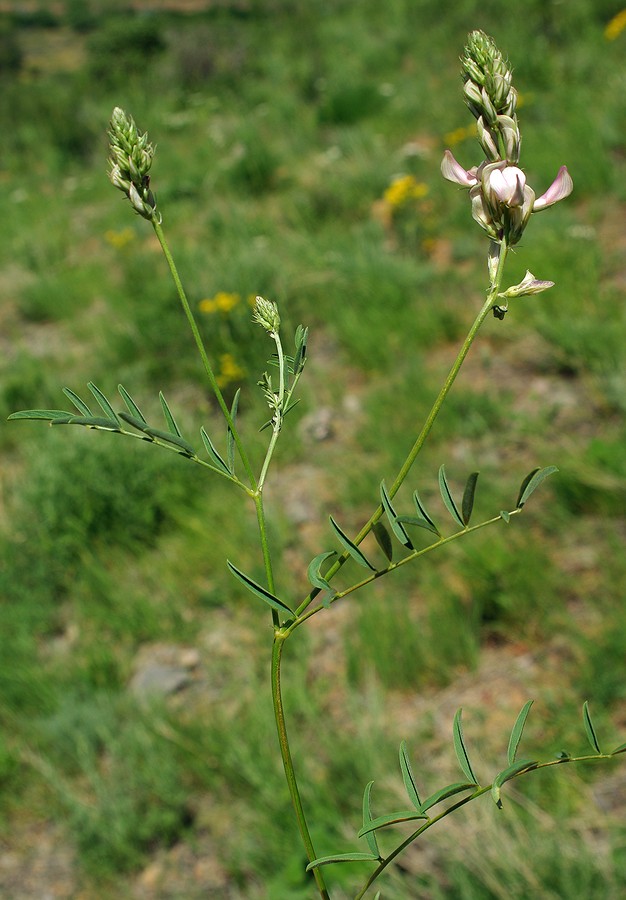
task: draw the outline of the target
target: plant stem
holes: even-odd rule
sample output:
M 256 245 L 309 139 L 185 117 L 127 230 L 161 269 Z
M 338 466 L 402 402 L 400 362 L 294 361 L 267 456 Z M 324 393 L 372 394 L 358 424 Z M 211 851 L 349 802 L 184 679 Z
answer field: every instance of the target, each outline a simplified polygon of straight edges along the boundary
M 290 794 L 300 833 L 309 863 L 316 859 L 316 854 L 306 820 L 300 796 L 291 755 L 285 720 L 281 689 L 281 660 L 285 636 L 281 631 L 277 630 L 274 636 L 271 676 L 272 680 L 272 695 L 275 718 L 283 766 Z M 319 894 L 322 900 L 330 900 L 330 896 L 327 890 L 322 873 L 316 867 L 313 872 Z
M 268 589 L 271 593 L 275 593 L 275 584 L 271 556 L 267 534 L 266 522 L 264 509 L 262 492 L 260 487 L 253 495 L 257 516 L 257 520 Z M 277 610 L 272 609 L 272 621 L 275 631 L 279 626 L 279 616 Z
M 250 482 L 252 490 L 256 490 L 256 480 L 249 460 L 239 434 L 210 364 L 205 347 L 179 275 L 174 260 L 167 244 L 161 224 L 153 218 L 152 224 L 166 259 L 184 311 L 190 327 L 206 374 L 210 383 L 211 387 L 234 439 L 237 449 Z
M 418 436 L 392 484 L 388 490 L 389 497 L 393 498 L 403 483 L 410 471 L 430 432 L 442 406 L 456 378 L 478 332 L 489 312 L 494 306 L 501 284 L 508 248 L 506 241 L 501 241 L 497 270 L 489 289 L 486 300 L 471 327 Z M 374 513 L 361 529 L 353 541 L 358 545 L 369 533 L 373 525 L 382 517 L 384 510 L 380 504 Z M 324 576 L 329 581 L 341 568 L 349 557 L 349 553 L 343 552 Z M 300 615 L 320 592 L 320 588 L 314 588 L 296 610 L 296 615 Z

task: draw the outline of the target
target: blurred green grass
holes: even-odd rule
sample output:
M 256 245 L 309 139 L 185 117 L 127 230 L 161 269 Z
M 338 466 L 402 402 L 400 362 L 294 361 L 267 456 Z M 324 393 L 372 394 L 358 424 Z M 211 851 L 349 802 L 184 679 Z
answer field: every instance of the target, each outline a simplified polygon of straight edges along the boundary
M 351 622 L 334 614 L 288 658 L 289 702 L 304 790 L 320 854 L 349 844 L 364 784 L 374 777 L 388 794 L 397 794 L 396 753 L 398 738 L 410 739 L 427 782 L 452 750 L 432 723 L 440 693 L 480 676 L 483 658 L 525 650 L 540 669 L 533 741 L 547 754 L 580 741 L 577 707 L 588 696 L 606 732 L 624 724 L 623 583 L 624 498 L 624 194 L 626 114 L 623 55 L 626 32 L 607 42 L 603 28 L 621 6 L 615 2 L 525 0 L 509 12 L 494 2 L 462 1 L 444 11 L 432 0 L 272 2 L 222 5 L 190 15 L 132 15 L 123 5 L 69 4 L 65 14 L 4 14 L 0 23 L 0 139 L 2 342 L 0 410 L 62 406 L 62 385 L 78 390 L 91 378 L 111 396 L 121 380 L 148 411 L 162 388 L 189 430 L 211 420 L 213 412 L 174 291 L 147 225 L 132 216 L 105 179 L 106 127 L 113 105 L 125 107 L 159 146 L 152 177 L 170 240 L 213 357 L 222 362 L 226 391 L 243 386 L 242 410 L 251 441 L 264 416 L 253 399 L 268 349 L 248 320 L 247 297 L 259 293 L 279 302 L 286 332 L 302 321 L 312 327 L 312 362 L 303 384 L 304 401 L 283 438 L 276 474 L 307 478 L 296 462 L 300 451 L 331 488 L 312 508 L 356 530 L 376 502 L 378 482 L 399 466 L 478 305 L 485 281 L 485 237 L 469 220 L 467 200 L 439 178 L 439 157 L 455 133 L 454 153 L 467 165 L 480 161 L 460 92 L 458 57 L 470 28 L 491 32 L 514 64 L 528 180 L 542 192 L 564 162 L 573 174 L 576 192 L 567 203 L 533 220 L 511 264 L 511 283 L 527 269 L 558 284 L 553 292 L 513 305 L 504 323 L 488 323 L 409 484 L 435 504 L 437 467 L 444 461 L 455 485 L 480 468 L 478 507 L 487 516 L 512 502 L 521 477 L 533 466 L 556 463 L 561 471 L 508 530 L 479 534 L 420 572 L 397 573 L 355 606 Z M 114 896 L 144 865 L 178 843 L 211 843 L 235 897 L 306 898 L 310 893 L 275 752 L 265 664 L 270 636 L 263 613 L 237 594 L 223 567 L 226 555 L 261 579 L 251 516 L 215 483 L 197 484 L 192 467 L 153 448 L 123 446 L 117 437 L 6 423 L 1 430 L 4 505 L 1 537 L 0 750 L 1 829 L 8 840 L 14 823 L 35 817 L 62 822 L 90 897 Z M 525 896 L 528 853 L 539 854 L 531 890 L 564 897 L 591 872 L 596 896 L 617 897 L 624 874 L 623 826 L 613 826 L 597 860 L 583 855 L 584 836 L 570 826 L 591 802 L 576 779 L 556 777 L 525 789 L 528 801 L 550 810 L 539 825 L 513 813 L 495 834 L 516 835 L 496 887 L 475 855 L 486 842 L 466 827 L 460 843 L 473 849 L 462 862 L 446 847 L 430 859 L 430 875 L 394 874 L 384 896 L 438 895 L 468 898 Z M 140 650 L 163 643 L 200 648 L 205 688 L 146 708 L 127 690 Z M 281 588 L 300 597 L 307 560 L 331 542 L 323 527 L 297 522 L 278 487 L 269 526 L 284 563 Z M 425 186 L 424 194 L 397 211 L 385 203 L 385 191 L 403 174 Z M 307 416 L 319 403 L 332 410 L 331 440 L 307 439 Z M 230 310 L 203 312 L 200 304 L 222 292 L 239 297 Z M 355 873 L 339 870 L 336 897 L 349 896 Z M 482 752 L 493 760 L 500 726 L 492 725 Z M 554 823 L 559 820 L 559 848 L 542 841 Z M 482 716 L 480 689 L 472 714 Z M 194 896 L 189 882 L 177 896 Z

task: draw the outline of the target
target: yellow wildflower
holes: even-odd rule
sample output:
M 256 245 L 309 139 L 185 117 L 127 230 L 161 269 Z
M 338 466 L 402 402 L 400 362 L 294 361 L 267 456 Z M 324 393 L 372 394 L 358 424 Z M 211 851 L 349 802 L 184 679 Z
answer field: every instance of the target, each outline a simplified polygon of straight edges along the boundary
M 444 135 L 444 142 L 447 147 L 452 147 L 471 137 L 474 137 L 476 133 L 476 128 L 473 126 L 469 126 L 465 127 L 459 127 L 449 132 Z
M 429 187 L 425 184 L 417 181 L 414 176 L 410 175 L 400 176 L 395 178 L 386 190 L 384 194 L 384 199 L 387 204 L 393 208 L 398 208 L 408 203 L 413 200 L 418 200 L 426 196 Z
M 226 314 L 230 312 L 240 301 L 240 295 L 236 293 L 221 291 L 215 294 L 213 298 L 206 298 L 200 301 L 198 307 L 200 311 L 206 314 L 212 314 L 219 312 Z
M 104 235 L 105 240 L 108 244 L 116 249 L 122 249 L 135 239 L 135 232 L 131 227 L 127 227 L 119 231 L 116 231 L 111 229 L 107 230 Z
M 244 377 L 245 372 L 238 364 L 231 353 L 225 353 L 220 355 L 219 359 L 220 365 L 220 370 L 216 377 L 216 381 L 221 389 L 230 383 L 239 381 Z
M 626 27 L 626 8 L 615 15 L 607 24 L 604 31 L 604 35 L 607 40 L 612 41 L 616 39 Z

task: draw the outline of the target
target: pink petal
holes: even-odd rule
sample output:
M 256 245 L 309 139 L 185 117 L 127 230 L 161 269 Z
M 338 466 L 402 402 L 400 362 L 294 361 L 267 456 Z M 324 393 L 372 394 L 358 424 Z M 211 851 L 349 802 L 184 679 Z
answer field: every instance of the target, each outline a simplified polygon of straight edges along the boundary
M 441 165 L 441 170 L 443 177 L 450 181 L 469 188 L 477 184 L 477 178 L 469 171 L 464 169 L 456 160 L 450 150 L 446 150 Z
M 539 211 L 552 205 L 568 196 L 573 191 L 573 182 L 566 166 L 562 166 L 559 170 L 557 176 L 545 193 L 535 200 L 533 211 Z

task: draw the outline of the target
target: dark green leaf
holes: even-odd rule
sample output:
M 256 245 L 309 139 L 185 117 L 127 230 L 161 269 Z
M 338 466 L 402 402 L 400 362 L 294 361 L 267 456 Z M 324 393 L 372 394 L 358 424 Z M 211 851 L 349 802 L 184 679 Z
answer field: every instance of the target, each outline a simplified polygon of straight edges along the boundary
M 380 487 L 381 502 L 386 515 L 392 530 L 397 539 L 406 547 L 412 550 L 414 548 L 408 534 L 398 519 L 397 515 L 391 503 L 384 481 L 382 481 Z
M 426 799 L 421 806 L 421 812 L 425 812 L 435 805 L 443 800 L 463 791 L 470 790 L 474 790 L 477 785 L 473 782 L 460 782 L 451 784 L 435 792 Z
M 171 434 L 178 436 L 176 437 L 182 438 L 181 432 L 173 416 L 165 398 L 162 392 L 159 392 L 159 397 L 168 430 Z
M 501 795 L 501 789 L 504 783 L 512 779 L 522 772 L 533 768 L 537 765 L 537 761 L 533 760 L 522 760 L 506 768 L 497 775 L 492 784 L 491 790 L 492 796 L 498 808 L 502 808 Z
M 205 448 L 210 459 L 215 468 L 222 471 L 226 474 L 231 475 L 230 471 L 227 465 L 215 448 L 208 434 L 202 425 L 200 432 Z
M 86 427 L 100 429 L 114 432 L 118 432 L 121 430 L 119 425 L 114 421 L 108 418 L 93 416 L 72 416 L 68 419 L 55 419 L 51 421 L 50 425 L 58 425 L 65 424 L 80 425 Z
M 379 857 L 371 854 L 354 852 L 354 853 L 339 854 L 318 858 L 307 865 L 306 872 L 314 868 L 335 863 L 371 861 L 378 861 Z
M 460 766 L 464 774 L 468 780 L 478 785 L 479 783 L 472 769 L 463 737 L 461 720 L 462 714 L 462 709 L 458 709 L 455 715 L 453 726 L 453 736 L 455 752 Z
M 313 558 L 309 564 L 307 571 L 307 577 L 309 581 L 313 586 L 334 594 L 334 590 L 330 584 L 321 574 L 321 565 L 327 560 L 338 555 L 335 551 L 328 551 L 320 554 Z
M 408 754 L 406 742 L 402 741 L 400 746 L 399 757 L 400 765 L 404 786 L 410 801 L 418 811 L 422 812 L 421 804 L 410 761 Z
M 469 524 L 474 504 L 476 484 L 480 473 L 476 471 L 469 475 L 466 483 L 462 500 L 462 505 L 461 510 L 463 523 L 467 526 Z
M 179 448 L 183 452 L 187 455 L 193 457 L 197 456 L 194 448 L 189 442 L 175 434 L 170 432 L 166 432 L 159 429 L 144 426 L 144 432 L 150 436 Z
M 439 480 L 439 486 L 442 499 L 446 508 L 451 515 L 461 527 L 465 527 L 465 524 L 452 496 L 445 474 L 445 466 L 441 465 L 438 476 Z
M 131 415 L 146 424 L 147 422 L 140 409 L 132 398 L 123 386 L 124 385 L 118 384 L 118 390 L 124 401 Z
M 106 397 L 94 383 L 88 382 L 87 386 L 95 398 L 106 417 L 111 419 L 119 427 L 120 422 L 118 417 L 110 403 Z
M 65 387 L 62 390 L 65 395 L 74 405 L 83 416 L 94 416 L 88 405 L 73 391 L 69 388 Z
M 330 522 L 335 534 L 344 548 L 352 558 L 356 562 L 363 567 L 372 571 L 376 571 L 375 567 L 371 564 L 355 544 L 348 538 L 335 521 L 332 516 L 329 516 Z
M 32 410 L 24 410 L 13 413 L 8 416 L 8 420 L 44 420 L 48 421 L 58 419 L 67 419 L 72 417 L 72 413 L 61 410 L 54 410 L 34 409 Z
M 377 521 L 372 527 L 372 532 L 379 546 L 390 563 L 393 561 L 393 546 L 391 538 L 387 529 L 383 522 Z
M 229 471 L 234 475 L 235 463 L 235 441 L 233 433 L 229 426 L 227 429 L 227 463 Z M 238 405 L 241 389 L 237 389 L 233 399 L 231 410 L 231 418 L 234 426 L 236 426 L 237 415 L 238 411 Z
M 149 432 L 150 426 L 148 426 L 144 419 L 135 417 L 135 416 L 125 412 L 120 412 L 119 417 L 125 422 L 129 424 L 146 435 L 147 439 L 154 440 L 153 436 Z
M 589 712 L 588 701 L 585 701 L 583 705 L 583 720 L 586 733 L 589 741 L 593 749 L 599 754 L 602 752 L 600 748 L 594 726 Z
M 441 537 L 439 530 L 429 522 L 421 516 L 399 515 L 397 521 L 405 525 L 417 526 L 423 528 L 439 537 Z
M 363 827 L 367 827 L 372 820 L 370 800 L 371 790 L 374 782 L 370 781 L 365 788 L 363 798 Z M 376 836 L 374 832 L 369 832 L 365 835 L 369 847 L 372 854 L 375 854 L 377 858 L 380 858 L 380 853 Z
M 522 508 L 531 495 L 547 476 L 559 471 L 557 467 L 552 465 L 547 467 L 535 469 L 528 474 L 522 483 L 516 505 L 517 508 Z
M 239 570 L 228 560 L 227 565 L 232 574 L 252 593 L 256 596 L 261 599 L 274 609 L 293 618 L 293 612 L 287 605 L 274 595 Z
M 397 824 L 404 822 L 427 819 L 429 817 L 413 810 L 402 810 L 372 819 L 368 826 L 362 828 L 358 833 L 359 838 L 363 837 L 368 833 L 390 825 Z
M 417 489 L 413 493 L 414 502 L 418 512 L 418 518 L 423 518 L 428 525 L 421 527 L 428 527 L 434 533 L 440 536 L 439 530 L 427 512 L 420 498 Z
M 523 732 L 527 718 L 534 701 L 529 699 L 525 704 L 518 715 L 514 724 L 510 737 L 508 746 L 507 757 L 509 765 L 513 765 L 515 762 L 517 751 Z

